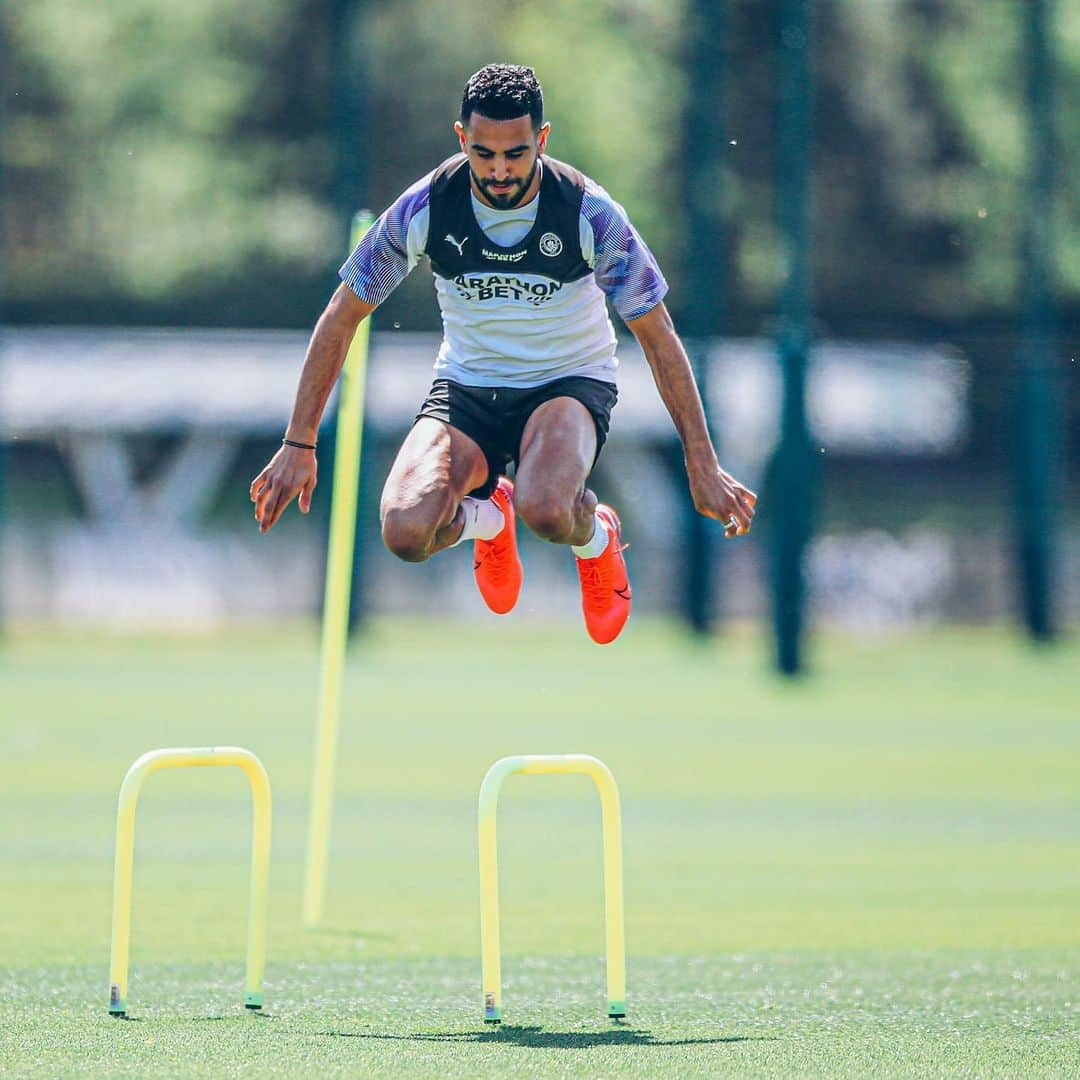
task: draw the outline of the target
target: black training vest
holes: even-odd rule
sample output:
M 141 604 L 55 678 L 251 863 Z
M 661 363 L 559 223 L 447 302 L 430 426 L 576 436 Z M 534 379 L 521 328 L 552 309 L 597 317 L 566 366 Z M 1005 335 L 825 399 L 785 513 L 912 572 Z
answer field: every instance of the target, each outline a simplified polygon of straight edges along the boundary
M 487 273 L 539 275 L 561 283 L 576 281 L 592 273 L 581 252 L 579 225 L 584 189 L 584 176 L 572 167 L 549 157 L 543 156 L 537 216 L 528 234 L 515 245 L 505 248 L 492 244 L 479 226 L 472 206 L 470 176 L 466 155 L 458 154 L 439 165 L 433 173 L 430 188 L 428 239 L 424 251 L 429 256 L 434 273 L 449 280 L 464 274 Z

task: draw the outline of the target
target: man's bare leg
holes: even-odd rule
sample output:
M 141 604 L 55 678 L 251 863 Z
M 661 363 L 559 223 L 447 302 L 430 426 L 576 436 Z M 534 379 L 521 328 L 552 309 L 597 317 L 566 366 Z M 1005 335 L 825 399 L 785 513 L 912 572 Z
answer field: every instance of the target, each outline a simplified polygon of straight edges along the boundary
M 403 442 L 385 483 L 380 506 L 383 540 L 389 550 L 404 561 L 420 562 L 458 541 L 464 524 L 461 503 L 466 494 L 484 483 L 489 472 L 486 458 L 476 442 L 458 429 L 432 417 L 420 417 Z
M 555 398 L 538 407 L 527 422 L 521 443 L 515 501 L 518 513 L 535 533 L 548 541 L 570 545 L 575 556 L 582 592 L 582 609 L 588 633 L 597 644 L 608 644 L 620 634 L 630 614 L 632 596 L 622 549 L 620 520 L 613 508 L 598 503 L 595 494 L 585 485 L 595 457 L 597 435 L 594 420 L 583 404 L 572 398 Z
M 577 545 L 586 543 L 593 534 L 597 497 L 585 485 L 596 454 L 596 428 L 592 416 L 582 403 L 573 398 L 561 397 L 544 402 L 531 414 L 523 432 L 515 481 L 515 505 L 518 513 L 536 535 L 553 543 Z

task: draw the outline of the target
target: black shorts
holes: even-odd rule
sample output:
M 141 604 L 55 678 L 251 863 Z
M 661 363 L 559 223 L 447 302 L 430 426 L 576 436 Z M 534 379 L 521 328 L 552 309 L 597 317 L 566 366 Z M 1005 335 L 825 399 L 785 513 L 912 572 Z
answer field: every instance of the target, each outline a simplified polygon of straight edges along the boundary
M 581 376 L 568 376 L 532 388 L 467 386 L 444 378 L 436 378 L 416 418 L 432 417 L 447 423 L 466 434 L 478 444 L 488 461 L 488 480 L 471 494 L 480 498 L 488 497 L 511 461 L 517 465 L 523 431 L 532 412 L 544 402 L 560 397 L 570 397 L 582 403 L 592 415 L 596 427 L 597 445 L 594 465 L 607 438 L 611 411 L 617 400 L 616 384 Z

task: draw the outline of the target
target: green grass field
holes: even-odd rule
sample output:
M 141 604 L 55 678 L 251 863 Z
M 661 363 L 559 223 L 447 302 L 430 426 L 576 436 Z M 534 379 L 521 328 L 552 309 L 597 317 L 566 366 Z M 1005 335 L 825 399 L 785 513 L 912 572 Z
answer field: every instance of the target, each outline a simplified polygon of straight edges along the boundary
M 1004 631 L 937 632 L 902 638 L 830 637 L 817 642 L 814 679 L 788 686 L 769 677 L 759 635 L 741 631 L 699 648 L 662 623 L 639 622 L 611 649 L 592 648 L 578 626 L 541 630 L 512 618 L 472 623 L 378 622 L 349 660 L 326 927 L 305 933 L 298 921 L 318 657 L 313 629 L 234 631 L 211 638 L 106 638 L 18 632 L 0 650 L 0 1075 L 36 1075 L 665 1076 L 1076 1076 L 1080 1069 L 1080 645 L 1035 652 Z M 210 744 L 247 745 L 266 762 L 276 796 L 265 1016 L 242 1010 L 249 802 L 238 771 L 192 770 L 152 776 L 143 795 L 138 830 L 129 1022 L 106 1015 L 115 794 L 128 764 L 150 747 Z M 505 753 L 589 751 L 609 763 L 621 787 L 625 835 L 629 1016 L 621 1025 L 604 1019 L 599 812 L 583 777 L 512 778 L 505 787 L 500 823 L 506 1023 L 494 1030 L 481 1024 L 475 800 L 486 766 Z

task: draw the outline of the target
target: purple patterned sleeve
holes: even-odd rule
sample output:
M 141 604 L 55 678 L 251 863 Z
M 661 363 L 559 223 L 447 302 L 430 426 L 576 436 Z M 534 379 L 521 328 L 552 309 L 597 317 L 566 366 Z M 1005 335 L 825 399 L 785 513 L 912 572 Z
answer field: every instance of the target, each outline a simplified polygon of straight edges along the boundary
M 427 208 L 430 194 L 430 174 L 416 182 L 397 198 L 375 222 L 339 270 L 339 276 L 364 302 L 380 305 L 408 275 L 415 263 L 416 257 L 410 258 L 408 243 L 409 226 L 415 217 Z
M 668 285 L 651 251 L 629 220 L 624 209 L 602 188 L 589 181 L 586 185 L 581 211 L 591 226 L 594 237 L 594 274 L 596 282 L 610 299 L 613 306 L 623 320 L 628 321 L 645 315 L 663 299 L 668 290 Z

